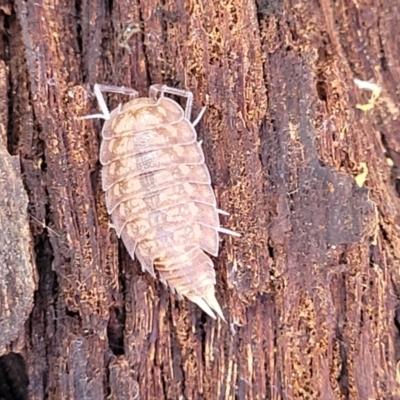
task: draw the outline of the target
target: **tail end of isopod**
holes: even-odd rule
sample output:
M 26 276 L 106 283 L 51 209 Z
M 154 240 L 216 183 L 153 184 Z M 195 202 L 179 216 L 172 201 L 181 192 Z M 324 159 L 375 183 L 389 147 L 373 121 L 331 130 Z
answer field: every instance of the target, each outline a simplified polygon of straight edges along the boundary
M 221 308 L 215 296 L 214 288 L 213 288 L 207 292 L 201 297 L 191 297 L 190 300 L 196 304 L 206 313 L 213 318 L 216 319 L 215 312 L 225 323 L 226 321 Z

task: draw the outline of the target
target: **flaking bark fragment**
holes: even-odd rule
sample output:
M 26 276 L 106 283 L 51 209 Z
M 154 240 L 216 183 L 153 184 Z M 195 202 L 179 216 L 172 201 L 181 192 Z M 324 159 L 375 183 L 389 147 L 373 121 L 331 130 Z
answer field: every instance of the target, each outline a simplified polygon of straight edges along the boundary
M 33 293 L 35 289 L 35 277 L 34 268 L 31 257 L 31 240 L 27 212 L 28 198 L 22 183 L 19 161 L 18 157 L 10 156 L 1 135 L 0 136 L 0 230 L 0 349 L 0 355 L 4 352 L 5 346 L 15 339 L 21 331 L 33 305 Z M 4 126 L 0 125 L 0 129 L 4 130 Z

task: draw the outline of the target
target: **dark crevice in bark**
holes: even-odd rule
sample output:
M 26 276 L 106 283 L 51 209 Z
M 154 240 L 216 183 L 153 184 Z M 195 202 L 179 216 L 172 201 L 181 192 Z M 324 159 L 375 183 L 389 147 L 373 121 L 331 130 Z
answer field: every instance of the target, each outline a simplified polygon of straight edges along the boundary
M 54 258 L 54 253 L 47 233 L 44 231 L 43 233 L 35 237 L 35 244 L 34 248 L 36 256 L 36 261 L 39 277 L 39 284 L 36 296 L 35 307 L 41 308 L 40 305 L 44 306 L 44 310 L 51 302 L 53 305 L 57 302 L 58 290 L 58 285 L 57 274 L 52 269 L 52 265 Z M 43 302 L 43 304 L 39 303 Z
M 167 397 L 168 390 L 169 384 L 170 383 L 166 381 L 165 376 L 164 367 L 164 363 L 161 363 L 160 366 L 160 378 L 163 393 L 166 399 Z
M 13 95 L 13 90 L 15 90 L 15 76 L 13 80 L 12 72 L 12 68 L 8 68 L 8 83 L 7 85 L 8 89 L 7 93 L 8 101 L 7 134 L 7 147 L 8 151 L 11 155 L 15 155 L 17 152 L 18 139 L 15 134 L 14 117 L 14 102 L 15 98 Z M 11 43 L 12 39 L 9 32 L 12 25 L 18 23 L 15 14 L 9 16 L 5 15 L 4 22 L 3 39 L 4 47 L 3 60 L 5 61 L 6 65 L 10 65 L 12 55 L 11 54 Z
M 185 383 L 184 385 L 185 380 L 183 363 L 182 350 L 180 346 L 179 341 L 177 336 L 178 334 L 175 328 L 176 327 L 172 327 L 171 332 L 171 348 L 172 366 L 175 382 L 182 382 L 182 393 L 186 392 L 185 391 Z M 168 387 L 164 387 L 164 393 L 167 393 L 166 388 Z M 168 385 L 168 383 L 164 381 L 163 386 L 166 384 Z
M 110 291 L 111 305 L 109 309 L 109 318 L 107 326 L 107 335 L 109 347 L 113 354 L 117 356 L 123 355 L 125 354 L 124 341 L 124 334 L 126 318 L 126 311 L 124 306 L 126 299 L 126 282 L 123 268 L 124 262 L 129 256 L 124 246 L 120 245 L 118 253 L 118 266 L 119 272 L 118 277 L 120 290 L 118 292 L 111 288 Z
M 393 165 L 391 167 L 391 180 L 397 194 L 400 198 L 400 154 L 396 150 L 392 149 L 386 137 L 386 134 L 381 130 L 379 130 L 380 135 L 380 139 L 383 147 L 386 151 L 384 155 L 389 158 L 393 161 Z M 382 127 L 383 121 L 378 121 L 378 125 Z
M 3 112 L 7 114 L 2 116 L 3 120 L 7 123 L 6 129 L 7 139 L 7 149 L 10 154 L 13 154 L 12 151 L 15 146 L 13 144 L 13 118 L 10 118 L 10 115 L 12 115 L 13 105 L 13 97 L 11 91 L 12 84 L 10 71 L 8 69 L 7 78 L 7 111 L 5 107 Z M 4 51 L 3 58 L 7 66 L 10 61 L 10 53 L 8 40 L 8 36 L 6 33 L 7 29 L 4 25 L 3 35 Z
M 114 1 L 112 0 L 106 0 L 108 11 L 109 14 L 112 15 L 113 5 L 114 7 Z
M 394 346 L 395 360 L 397 364 L 400 360 L 400 310 L 399 306 L 398 306 L 395 311 L 394 320 L 394 326 L 395 324 L 394 331 L 394 341 L 393 339 Z M 399 296 L 397 296 L 397 301 L 399 301 Z
M 108 338 L 109 346 L 114 355 L 118 356 L 125 354 L 124 345 L 124 340 L 125 314 L 125 310 L 123 306 L 124 303 L 123 300 L 112 298 L 112 305 L 109 310 L 109 319 L 107 327 L 107 334 Z M 116 293 L 114 297 L 120 295 Z M 124 292 L 124 290 L 121 291 Z
M 381 67 L 384 72 L 387 72 L 389 69 L 388 62 L 386 57 L 385 54 L 383 41 L 381 33 L 381 19 L 382 18 L 378 17 L 377 21 L 379 36 L 380 55 L 380 59 Z
M 318 80 L 316 86 L 317 93 L 320 100 L 324 102 L 328 101 L 327 100 L 327 93 L 326 82 L 325 82 L 322 80 Z
M 274 259 L 274 247 L 272 246 L 268 243 L 267 244 L 268 253 L 271 259 Z
M 370 266 L 372 267 L 374 266 L 376 262 L 375 261 L 375 255 L 376 245 L 370 245 L 369 248 L 369 254 Z
M 203 365 L 206 361 L 204 355 L 205 355 L 206 345 L 206 341 L 207 337 L 206 328 L 207 318 L 204 312 L 202 312 L 200 317 L 198 321 L 197 322 L 197 332 L 196 336 L 198 337 L 200 343 L 201 349 L 201 353 L 202 361 Z
M 260 139 L 260 143 L 258 157 L 260 162 L 262 166 L 263 173 L 265 178 L 268 178 L 268 168 L 269 164 L 268 159 L 268 136 L 275 131 L 271 128 L 268 132 L 267 121 L 265 118 L 260 126 L 259 135 Z M 263 192 L 266 193 L 265 180 L 263 180 Z M 269 119 L 270 126 L 274 126 L 274 121 Z
M 104 379 L 103 383 L 104 385 L 104 389 L 106 396 L 105 398 L 112 398 L 112 391 L 110 385 L 110 369 L 108 364 L 106 369 L 105 367 Z
M 80 0 L 75 0 L 75 12 L 78 17 L 77 19 L 76 26 L 77 43 L 80 57 L 81 60 L 83 60 L 82 54 L 83 50 L 82 29 L 81 18 L 80 20 L 82 13 L 82 1 Z M 84 72 L 84 68 L 81 66 L 80 70 Z M 85 76 L 82 76 L 82 79 L 85 80 Z
M 34 306 L 29 321 L 29 328 L 31 341 L 29 345 L 37 351 L 36 357 L 40 359 L 40 367 L 42 371 L 41 381 L 45 392 L 47 389 L 47 385 L 49 380 L 50 368 L 48 363 L 49 357 L 53 352 L 53 343 L 49 335 L 57 331 L 57 312 L 56 305 L 58 297 L 59 287 L 56 273 L 52 269 L 52 265 L 54 258 L 54 254 L 47 232 L 43 231 L 42 233 L 34 237 L 34 252 L 36 256 L 36 264 L 38 273 L 39 281 L 38 287 L 34 295 Z M 39 337 L 42 344 L 38 346 L 37 341 Z
M 0 400 L 28 400 L 28 390 L 29 380 L 25 363 L 25 361 L 21 354 L 11 352 L 1 357 L 0 358 Z
M 145 65 L 146 79 L 149 84 L 153 83 L 151 80 L 151 76 L 149 64 L 149 61 L 146 50 L 146 35 L 142 29 L 139 34 L 141 37 L 140 43 L 141 43 L 143 53 L 145 62 Z M 144 22 L 145 21 L 142 12 L 142 7 L 139 6 L 139 17 L 141 25 L 142 27 Z
M 76 311 L 71 310 L 67 308 L 65 310 L 65 316 L 66 316 L 73 318 L 77 318 L 75 319 L 80 320 L 80 313 Z
M 348 386 L 349 388 L 348 375 L 348 360 L 345 342 L 343 339 L 342 333 L 338 327 L 337 330 L 337 339 L 339 343 L 340 363 L 341 366 L 339 375 L 337 379 L 339 384 L 342 395 L 345 396 L 345 399 L 349 399 L 349 393 Z
M 322 41 L 320 46 L 318 50 L 318 58 L 316 62 L 317 74 L 316 91 L 320 100 L 327 104 L 329 96 L 329 89 L 327 85 L 325 74 L 326 67 L 331 61 L 331 57 L 329 48 L 330 44 L 330 40 L 327 32 L 321 32 Z

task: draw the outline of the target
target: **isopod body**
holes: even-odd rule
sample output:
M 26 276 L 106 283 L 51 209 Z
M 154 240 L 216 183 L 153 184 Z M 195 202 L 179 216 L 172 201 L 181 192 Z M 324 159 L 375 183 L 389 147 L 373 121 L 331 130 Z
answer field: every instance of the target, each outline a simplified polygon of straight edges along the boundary
M 192 94 L 188 92 L 159 85 L 152 85 L 149 98 L 135 98 L 109 113 L 100 91 L 112 91 L 137 96 L 137 92 L 132 89 L 95 85 L 95 92 L 103 113 L 89 117 L 103 117 L 106 121 L 103 128 L 100 161 L 102 165 L 102 185 L 105 192 L 106 206 L 117 234 L 123 241 L 131 257 L 139 260 L 143 270 L 150 272 L 153 276 L 157 275 L 177 293 L 186 297 L 195 303 L 215 319 L 214 311 L 223 318 L 223 314 L 215 295 L 215 272 L 212 260 L 205 252 L 217 257 L 219 245 L 219 232 L 236 233 L 220 227 L 218 210 L 203 152 L 190 117 Z M 165 96 L 165 92 L 188 97 L 185 111 L 175 100 Z

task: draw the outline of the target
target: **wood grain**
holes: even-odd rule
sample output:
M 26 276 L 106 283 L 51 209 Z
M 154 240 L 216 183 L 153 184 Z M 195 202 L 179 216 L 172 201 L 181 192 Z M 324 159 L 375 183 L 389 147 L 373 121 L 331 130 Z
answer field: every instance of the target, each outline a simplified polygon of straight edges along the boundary
M 7 126 L 8 150 L 20 160 L 31 213 L 46 225 L 31 224 L 39 278 L 34 307 L 27 325 L 24 355 L 27 364 L 31 399 L 125 398 L 127 390 L 140 399 L 392 399 L 399 397 L 396 367 L 400 357 L 398 303 L 400 286 L 399 157 L 400 7 L 397 0 L 276 0 L 176 1 L 84 0 L 77 2 L 46 0 L 31 2 L 19 0 L 3 5 L 1 19 L 5 33 L 0 40 L 4 62 L 9 70 L 7 105 L 11 121 Z M 94 82 L 133 87 L 143 96 L 151 83 L 162 83 L 194 91 L 194 116 L 206 104 L 208 112 L 197 128 L 220 208 L 231 213 L 221 223 L 244 234 L 241 240 L 224 238 L 216 267 L 217 289 L 228 323 L 206 319 L 195 306 L 175 300 L 164 287 L 140 272 L 109 227 L 99 171 L 100 123 L 76 121 L 76 117 L 93 112 L 96 106 L 91 92 Z M 371 93 L 355 86 L 354 78 L 378 84 L 383 89 L 371 110 L 361 111 L 356 105 L 368 103 Z M 143 31 L 126 39 L 131 51 L 120 45 L 121 34 L 134 20 L 143 23 Z M 112 109 L 122 100 L 112 95 L 107 101 Z

